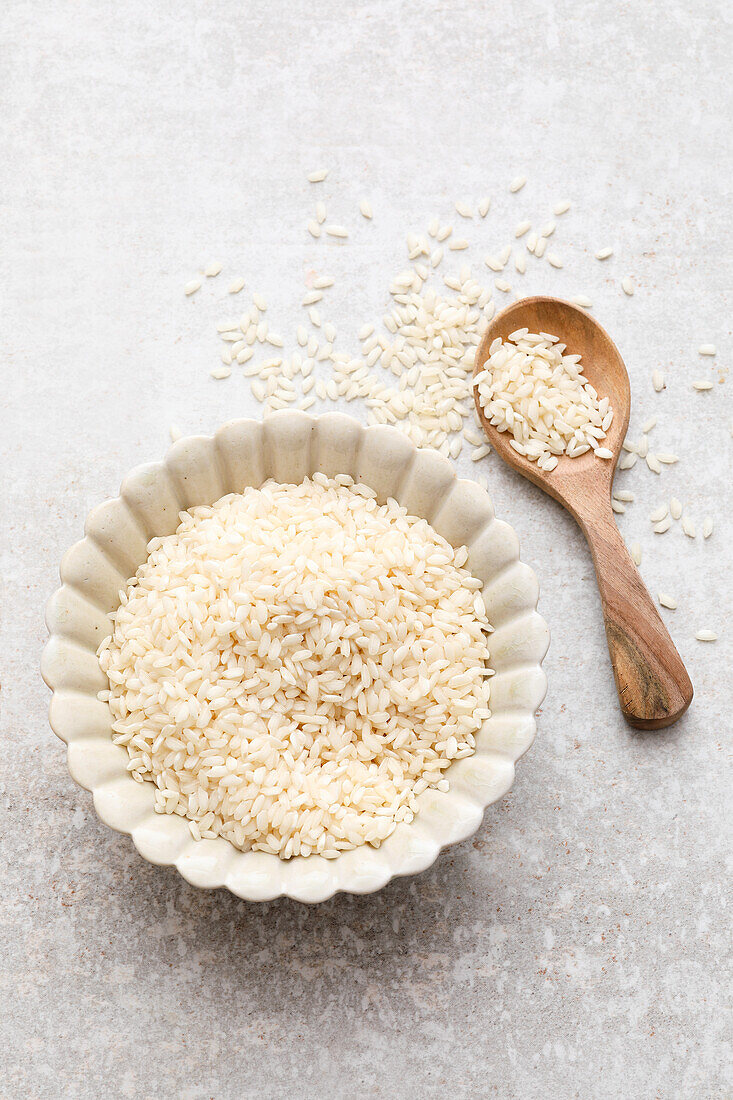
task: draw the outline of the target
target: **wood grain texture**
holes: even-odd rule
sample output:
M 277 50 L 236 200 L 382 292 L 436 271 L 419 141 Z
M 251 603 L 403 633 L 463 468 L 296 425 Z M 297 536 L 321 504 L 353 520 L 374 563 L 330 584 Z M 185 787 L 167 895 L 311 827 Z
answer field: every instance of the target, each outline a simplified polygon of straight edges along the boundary
M 504 340 L 514 331 L 525 326 L 532 332 L 544 331 L 560 337 L 570 353 L 581 354 L 585 375 L 601 396 L 608 396 L 615 415 L 603 444 L 613 451 L 613 460 L 599 460 L 591 451 L 575 459 L 559 455 L 557 468 L 548 474 L 510 447 L 510 433 L 499 433 L 485 418 L 475 393 L 477 412 L 489 441 L 501 458 L 564 506 L 577 521 L 591 548 L 602 602 L 608 645 L 621 707 L 628 722 L 636 728 L 653 729 L 670 725 L 686 711 L 694 693 L 687 671 L 632 560 L 615 523 L 611 506 L 613 476 L 628 426 L 631 396 L 628 375 L 621 356 L 607 333 L 583 310 L 559 299 L 535 297 L 515 301 L 492 321 L 477 352 L 474 374 L 480 370 L 487 358 L 490 345 L 497 336 Z

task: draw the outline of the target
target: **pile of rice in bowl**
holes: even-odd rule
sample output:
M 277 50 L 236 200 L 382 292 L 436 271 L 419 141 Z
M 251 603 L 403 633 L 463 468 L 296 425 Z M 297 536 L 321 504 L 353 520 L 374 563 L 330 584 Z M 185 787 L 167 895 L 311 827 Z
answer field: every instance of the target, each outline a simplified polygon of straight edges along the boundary
M 445 773 L 451 762 L 474 753 L 476 733 L 489 714 L 488 622 L 478 580 L 466 569 L 467 549 L 454 549 L 424 520 L 411 516 L 392 499 L 380 506 L 373 491 L 344 475 L 331 480 L 319 474 L 296 485 L 271 482 L 182 513 L 176 533 L 150 541 L 148 558 L 123 592 L 111 635 L 101 645 L 98 658 L 111 686 L 101 695 L 112 708 L 114 742 L 126 747 L 133 779 L 155 783 L 157 811 L 187 817 L 194 838 L 226 837 L 239 849 L 268 851 L 284 859 L 318 852 L 328 858 L 365 843 L 377 846 L 417 812 L 417 796 L 427 788 L 449 789 Z

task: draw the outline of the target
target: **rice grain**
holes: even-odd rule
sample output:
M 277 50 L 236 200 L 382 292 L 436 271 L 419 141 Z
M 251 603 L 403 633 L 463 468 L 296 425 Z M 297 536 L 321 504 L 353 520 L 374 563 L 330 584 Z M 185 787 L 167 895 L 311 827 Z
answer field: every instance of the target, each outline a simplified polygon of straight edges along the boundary
M 478 581 L 465 570 L 466 549 L 455 550 L 424 521 L 413 518 L 393 501 L 380 506 L 373 491 L 342 475 L 332 481 L 319 474 L 297 486 L 266 484 L 183 513 L 176 534 L 151 540 L 149 553 L 112 618 L 112 634 L 100 645 L 99 660 L 109 679 L 114 741 L 128 750 L 133 779 L 155 783 L 157 812 L 186 816 L 196 837 L 223 836 L 239 849 L 272 852 L 284 859 L 317 852 L 332 857 L 366 842 L 378 847 L 401 821 L 412 821 L 421 791 L 445 783 L 450 762 L 473 754 L 475 734 L 489 715 L 487 621 Z

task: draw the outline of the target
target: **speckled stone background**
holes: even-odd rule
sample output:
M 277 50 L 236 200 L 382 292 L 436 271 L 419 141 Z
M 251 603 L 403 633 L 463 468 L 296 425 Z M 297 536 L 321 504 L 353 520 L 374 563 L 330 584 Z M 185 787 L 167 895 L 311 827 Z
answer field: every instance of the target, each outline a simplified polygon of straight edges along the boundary
M 2 783 L 0 985 L 3 1002 L 0 1096 L 10 1098 L 405 1097 L 701 1098 L 730 1097 L 730 904 L 731 556 L 731 401 L 731 6 L 723 0 L 408 2 L 122 0 L 118 3 L 8 0 L 1 22 L 0 469 Z M 589 553 L 568 516 L 491 457 L 482 463 L 499 514 L 514 524 L 541 583 L 541 607 L 553 633 L 539 734 L 509 796 L 490 810 L 476 838 L 444 854 L 430 871 L 366 898 L 340 897 L 314 910 L 288 901 L 251 907 L 224 893 L 206 894 L 140 860 L 128 840 L 106 831 L 66 772 L 63 747 L 50 733 L 38 663 L 45 636 L 42 614 L 63 551 L 80 536 L 87 509 L 115 492 L 126 469 L 164 454 L 170 422 L 196 432 L 258 409 L 239 373 L 222 383 L 208 377 L 220 354 L 214 325 L 231 314 L 228 280 L 246 277 L 236 316 L 253 288 L 268 296 L 271 325 L 292 341 L 307 273 L 329 271 L 338 278 L 321 311 L 339 327 L 339 347 L 354 347 L 357 327 L 385 310 L 389 278 L 405 265 L 405 233 L 424 230 L 433 213 L 459 224 L 452 202 L 494 196 L 488 219 L 455 226 L 473 245 L 446 266 L 470 261 L 484 278 L 483 256 L 511 239 L 518 220 L 544 225 L 554 202 L 572 201 L 550 245 L 565 261 L 560 272 L 531 258 L 526 276 L 508 275 L 516 292 L 586 293 L 628 362 L 634 397 L 632 430 L 657 413 L 652 446 L 681 455 L 659 478 L 640 466 L 618 478 L 638 495 L 619 522 L 626 538 L 643 543 L 645 580 L 678 596 L 679 610 L 664 613 L 696 687 L 686 719 L 667 732 L 640 735 L 626 728 L 617 708 Z M 674 491 L 699 526 L 708 512 L 718 523 L 710 541 L 653 535 L 647 514 Z M 348 245 L 311 240 L 304 229 L 318 196 L 352 232 Z M 225 271 L 190 300 L 182 285 L 215 258 Z M 698 359 L 697 347 L 708 340 L 719 347 L 716 361 Z M 304 177 L 322 164 L 331 175 L 316 189 Z M 654 395 L 649 374 L 665 369 L 668 389 Z M 719 631 L 715 646 L 693 640 L 703 625 Z M 373 224 L 356 213 L 362 195 L 374 203 Z M 521 172 L 530 182 L 512 197 L 507 182 Z M 691 391 L 697 377 L 715 381 L 711 394 Z M 615 257 L 601 265 L 592 254 L 609 243 Z M 630 300 L 619 289 L 627 273 L 638 288 Z M 464 476 L 478 473 L 465 454 L 458 464 Z

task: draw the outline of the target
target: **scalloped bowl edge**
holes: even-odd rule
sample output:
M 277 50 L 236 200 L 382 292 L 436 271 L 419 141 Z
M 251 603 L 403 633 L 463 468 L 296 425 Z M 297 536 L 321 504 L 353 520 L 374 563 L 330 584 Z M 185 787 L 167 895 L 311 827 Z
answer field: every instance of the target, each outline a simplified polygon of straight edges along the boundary
M 511 526 L 495 518 L 489 495 L 474 482 L 458 478 L 449 461 L 434 450 L 417 448 L 396 427 L 366 426 L 340 412 L 314 416 L 286 409 L 260 421 L 242 419 L 227 422 L 213 435 L 182 438 L 170 448 L 164 462 L 135 468 L 124 478 L 119 496 L 94 508 L 85 522 L 85 538 L 69 549 L 60 566 L 61 585 L 45 607 L 49 636 L 41 662 L 42 677 L 53 692 L 48 715 L 52 729 L 67 745 L 67 765 L 74 781 L 91 792 L 98 817 L 112 829 L 130 836 L 141 857 L 156 865 L 174 866 L 191 885 L 206 889 L 224 887 L 244 900 L 263 901 L 285 896 L 306 903 L 322 902 L 340 891 L 357 894 L 378 891 L 394 877 L 417 874 L 433 864 L 441 850 L 476 833 L 486 808 L 510 790 L 516 761 L 530 748 L 536 733 L 535 713 L 545 697 L 547 682 L 541 664 L 549 644 L 549 629 L 536 610 L 539 590 L 535 574 L 519 560 L 519 542 Z M 127 752 L 112 743 L 110 709 L 96 697 L 106 683 L 95 654 L 108 629 L 108 613 L 118 605 L 118 593 L 145 558 L 149 538 L 175 530 L 180 511 L 267 480 L 296 481 L 319 470 L 329 475 L 347 473 L 428 520 L 451 544 L 469 546 L 468 567 L 485 582 L 482 590 L 494 631 L 489 638 L 492 666 L 491 716 L 478 734 L 476 755 L 450 765 L 450 791 L 427 790 L 419 798 L 419 811 L 411 825 L 401 824 L 378 849 L 364 845 L 330 860 L 315 856 L 284 861 L 265 852 L 240 852 L 223 839 L 194 841 L 184 818 L 155 814 L 152 784 L 134 782 L 126 770 Z

